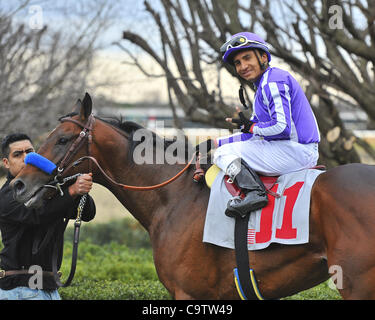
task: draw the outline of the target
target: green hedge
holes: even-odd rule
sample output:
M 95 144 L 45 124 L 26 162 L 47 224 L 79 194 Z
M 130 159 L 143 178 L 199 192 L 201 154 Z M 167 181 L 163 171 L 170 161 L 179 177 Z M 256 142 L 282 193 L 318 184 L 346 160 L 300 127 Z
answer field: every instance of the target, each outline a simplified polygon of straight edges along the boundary
M 126 245 L 127 247 L 136 249 L 143 248 L 151 248 L 149 236 L 145 229 L 133 218 L 125 218 L 121 219 L 117 219 L 106 223 L 82 223 L 81 230 L 81 238 L 88 240 L 94 244 L 102 245 L 114 242 Z M 72 241 L 73 235 L 73 228 L 68 228 L 65 234 L 65 241 Z
M 298 293 L 289 297 L 282 299 L 285 300 L 341 300 L 342 298 L 337 290 L 329 287 L 329 280 L 319 285 L 307 290 Z
M 170 299 L 170 295 L 160 282 L 159 282 L 153 262 L 152 253 L 150 249 L 143 249 L 135 250 L 114 242 L 100 246 L 84 240 L 80 245 L 78 252 L 79 257 L 78 260 L 76 273 L 72 284 L 70 287 L 58 289 L 62 298 L 75 300 L 80 299 L 94 300 L 93 299 L 139 300 L 144 299 L 151 300 L 158 299 L 162 300 L 166 299 Z M 69 242 L 65 244 L 63 265 L 61 269 L 63 273 L 63 282 L 70 270 L 70 266 L 72 246 Z
M 71 286 L 58 289 L 62 298 L 74 300 L 79 299 L 91 300 L 98 299 L 104 300 L 109 299 L 144 300 L 162 300 L 171 298 L 169 294 L 158 279 L 154 265 L 149 237 L 146 231 L 135 219 L 125 218 L 101 224 L 83 223 L 81 232 L 77 266 L 75 277 Z M 63 282 L 70 270 L 73 232 L 72 228 L 68 228 L 65 235 L 65 240 L 63 264 L 61 270 L 63 274 Z
M 79 257 L 75 277 L 71 286 L 66 288 L 60 288 L 59 291 L 62 299 L 68 299 L 75 300 L 79 299 L 92 300 L 97 299 L 136 300 L 140 300 L 144 299 L 149 300 L 159 300 L 170 299 L 170 295 L 159 281 L 154 267 L 151 249 L 131 249 L 124 245 L 112 242 L 112 243 L 100 246 L 92 243 L 86 240 L 81 243 L 79 249 Z M 69 242 L 65 244 L 63 265 L 61 269 L 63 273 L 63 281 L 69 272 L 72 246 Z
M 167 300 L 171 299 L 162 284 L 158 281 L 148 281 L 148 280 L 124 282 L 116 280 L 112 281 L 78 280 L 74 280 L 74 284 L 67 288 L 58 289 L 63 300 Z

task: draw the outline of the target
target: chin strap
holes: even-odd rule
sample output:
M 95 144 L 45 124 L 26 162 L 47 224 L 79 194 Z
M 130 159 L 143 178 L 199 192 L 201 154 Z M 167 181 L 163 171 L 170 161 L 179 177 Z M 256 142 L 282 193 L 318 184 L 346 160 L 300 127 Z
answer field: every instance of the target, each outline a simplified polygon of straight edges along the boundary
M 255 54 L 256 57 L 260 66 L 261 70 L 265 70 L 267 68 L 267 64 L 266 62 L 262 63 L 261 64 L 260 58 L 260 54 L 258 50 L 254 50 Z
M 245 109 L 249 109 L 249 106 L 247 105 L 245 100 L 243 91 L 244 91 L 243 85 L 241 83 L 239 91 L 239 98 L 241 102 Z

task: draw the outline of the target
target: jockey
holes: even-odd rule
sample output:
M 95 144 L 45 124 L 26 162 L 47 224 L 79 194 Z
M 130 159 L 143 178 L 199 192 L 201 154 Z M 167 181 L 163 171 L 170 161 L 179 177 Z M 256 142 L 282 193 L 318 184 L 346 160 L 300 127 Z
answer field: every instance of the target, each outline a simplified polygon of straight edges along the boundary
M 240 77 L 244 80 L 252 83 L 256 90 L 253 105 L 253 113 L 250 119 L 247 119 L 237 106 L 238 118 L 227 118 L 226 121 L 237 124 L 242 131 L 226 137 L 221 137 L 216 139 L 217 148 L 214 155 L 214 163 L 230 177 L 244 193 L 245 197 L 236 196 L 228 202 L 226 213 L 229 217 L 238 215 L 243 216 L 250 212 L 264 207 L 268 202 L 265 188 L 257 174 L 272 176 L 280 175 L 316 166 L 319 155 L 318 150 L 318 144 L 320 140 L 318 125 L 310 105 L 302 89 L 296 80 L 286 71 L 270 66 L 271 56 L 265 41 L 256 34 L 248 32 L 242 32 L 232 36 L 221 48 L 222 58 L 224 62 L 233 66 Z

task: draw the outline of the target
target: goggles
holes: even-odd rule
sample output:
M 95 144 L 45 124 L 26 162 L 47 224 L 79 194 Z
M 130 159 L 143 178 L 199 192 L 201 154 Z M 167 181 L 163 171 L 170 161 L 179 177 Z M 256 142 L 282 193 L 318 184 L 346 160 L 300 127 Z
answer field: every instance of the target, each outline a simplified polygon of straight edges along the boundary
M 244 46 L 250 44 L 254 44 L 259 45 L 265 47 L 265 49 L 268 49 L 266 45 L 263 43 L 258 41 L 252 40 L 250 40 L 243 36 L 238 36 L 229 40 L 221 46 L 220 51 L 223 54 L 228 50 L 232 48 L 236 48 Z

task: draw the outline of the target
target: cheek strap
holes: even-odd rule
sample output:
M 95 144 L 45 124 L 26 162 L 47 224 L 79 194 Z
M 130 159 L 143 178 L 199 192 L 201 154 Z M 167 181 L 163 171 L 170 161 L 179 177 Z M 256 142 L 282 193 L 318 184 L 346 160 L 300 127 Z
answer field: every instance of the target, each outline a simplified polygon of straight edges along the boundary
M 260 66 L 261 70 L 265 70 L 267 68 L 267 64 L 266 62 L 262 63 L 261 60 L 260 54 L 258 50 L 254 50 L 256 57 Z
M 36 167 L 46 173 L 50 175 L 52 174 L 52 172 L 56 169 L 56 165 L 51 161 L 41 155 L 34 152 L 32 152 L 27 154 L 24 160 L 25 164 L 30 164 Z

